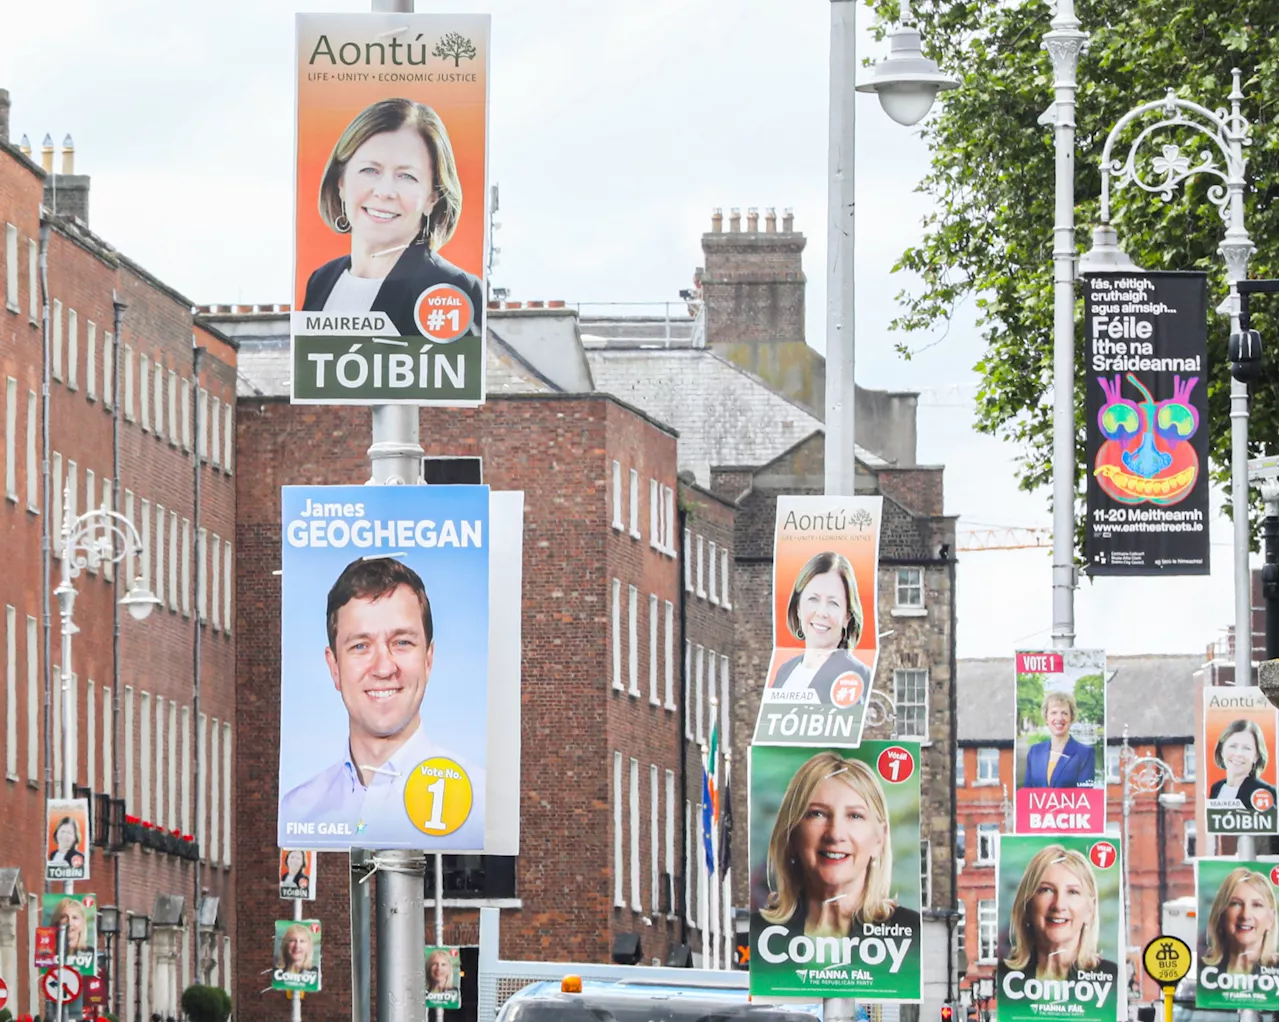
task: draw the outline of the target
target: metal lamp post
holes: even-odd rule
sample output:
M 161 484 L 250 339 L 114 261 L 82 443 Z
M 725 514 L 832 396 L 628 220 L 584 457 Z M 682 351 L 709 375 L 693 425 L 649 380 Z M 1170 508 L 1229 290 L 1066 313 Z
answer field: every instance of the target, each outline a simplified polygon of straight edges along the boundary
M 135 989 L 134 1022 L 143 1022 L 141 1008 L 142 986 L 142 965 L 141 961 L 142 945 L 150 939 L 151 922 L 150 917 L 143 915 L 128 916 L 127 925 L 127 940 L 135 946 Z
M 142 544 L 137 529 L 127 517 L 104 507 L 88 511 L 72 520 L 71 513 L 71 489 L 64 489 L 61 540 L 61 580 L 54 593 L 59 602 L 61 625 L 61 656 L 62 798 L 74 799 L 75 772 L 73 758 L 74 735 L 71 717 L 72 663 L 72 638 L 79 630 L 72 620 L 77 593 L 73 583 L 85 568 L 96 571 L 105 564 L 116 563 L 141 552 Z M 135 620 L 144 620 L 159 601 L 138 577 L 120 602 Z M 65 882 L 65 893 L 72 893 L 75 884 L 69 880 Z
M 1131 903 L 1131 850 L 1130 813 L 1136 795 L 1158 793 L 1162 805 L 1175 805 L 1185 801 L 1185 794 L 1161 792 L 1165 784 L 1177 779 L 1173 768 L 1163 760 L 1154 756 L 1137 756 L 1129 744 L 1128 728 L 1126 724 L 1123 733 L 1120 761 L 1122 773 L 1122 804 L 1124 867 L 1124 898 L 1126 953 L 1133 944 L 1132 934 L 1133 930 Z
M 1250 124 L 1241 111 L 1241 70 L 1232 70 L 1232 89 L 1228 97 L 1230 107 L 1212 111 L 1197 103 L 1177 97 L 1170 88 L 1164 98 L 1136 106 L 1118 120 L 1105 141 L 1101 161 L 1102 183 L 1099 226 L 1094 229 L 1092 249 L 1081 257 L 1080 270 L 1137 269 L 1119 247 L 1110 216 L 1111 184 L 1118 188 L 1130 183 L 1169 202 L 1179 184 L 1204 173 L 1221 181 L 1206 191 L 1227 227 L 1218 249 L 1226 264 L 1229 292 L 1217 310 L 1230 316 L 1232 335 L 1241 333 L 1241 299 L 1238 284 L 1246 279 L 1248 261 L 1255 247 L 1244 224 L 1245 159 L 1242 150 L 1250 144 Z M 1232 450 L 1231 483 L 1234 534 L 1235 658 L 1235 684 L 1244 684 L 1251 675 L 1251 601 L 1249 572 L 1248 385 L 1233 375 L 1230 392 L 1230 410 Z M 1185 155 L 1180 145 L 1163 142 L 1146 167 L 1140 159 L 1146 145 L 1163 129 L 1186 129 L 1200 147 L 1207 140 L 1209 146 Z M 1142 126 L 1123 160 L 1113 157 L 1113 149 L 1124 131 L 1139 122 Z
M 97 922 L 98 932 L 105 938 L 106 950 L 104 965 L 106 987 L 105 992 L 107 1005 L 111 1005 L 115 1003 L 112 996 L 114 980 L 113 967 L 113 945 L 120 932 L 120 912 L 117 906 L 101 906 L 98 911 Z

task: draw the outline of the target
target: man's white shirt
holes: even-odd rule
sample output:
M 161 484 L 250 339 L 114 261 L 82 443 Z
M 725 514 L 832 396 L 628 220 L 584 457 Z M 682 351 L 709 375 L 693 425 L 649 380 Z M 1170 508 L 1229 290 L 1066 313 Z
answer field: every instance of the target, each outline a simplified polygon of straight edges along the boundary
M 485 773 L 429 739 L 423 722 L 416 731 L 381 767 L 374 768 L 367 787 L 360 781 L 360 774 L 352 760 L 348 741 L 341 760 L 287 793 L 281 801 L 278 835 L 282 847 L 334 847 L 403 848 L 465 852 L 482 852 L 484 844 Z M 466 820 L 458 830 L 443 836 L 433 835 L 414 826 L 403 803 L 408 776 L 423 762 L 436 756 L 452 760 L 466 772 L 472 785 L 472 807 Z M 313 824 L 319 825 L 305 833 L 291 832 L 288 824 Z

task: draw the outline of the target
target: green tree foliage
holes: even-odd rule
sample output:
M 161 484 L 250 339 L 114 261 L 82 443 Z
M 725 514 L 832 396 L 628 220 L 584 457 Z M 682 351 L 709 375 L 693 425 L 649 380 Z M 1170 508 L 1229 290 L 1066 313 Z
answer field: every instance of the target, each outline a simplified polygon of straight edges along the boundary
M 1104 679 L 1101 673 L 1080 676 L 1075 682 L 1074 694 L 1077 711 L 1077 719 L 1092 722 L 1101 726 L 1105 720 L 1105 706 Z
M 1053 101 L 1053 72 L 1040 40 L 1050 26 L 1053 4 L 1044 0 L 912 0 L 926 50 L 963 84 L 945 98 L 921 131 L 932 153 L 932 168 L 917 188 L 935 200 L 922 243 L 905 251 L 895 268 L 920 275 L 923 291 L 899 294 L 898 330 L 942 335 L 959 301 L 973 298 L 986 350 L 976 367 L 983 377 L 976 403 L 977 428 L 1015 444 L 1021 454 L 1020 485 L 1026 491 L 1048 486 L 1052 475 L 1052 365 L 1054 166 L 1052 129 L 1036 122 Z M 1111 128 L 1134 106 L 1163 97 L 1167 89 L 1213 110 L 1228 106 L 1233 66 L 1243 70 L 1243 112 L 1253 125 L 1247 159 L 1246 225 L 1257 247 L 1248 270 L 1255 279 L 1277 277 L 1277 0 L 1075 0 L 1077 18 L 1090 43 L 1079 65 L 1075 177 L 1077 248 L 1087 250 L 1098 215 L 1101 152 Z M 1210 310 L 1226 295 L 1225 268 L 1217 249 L 1225 227 L 1207 192 L 1219 179 L 1202 174 L 1180 186 L 1169 203 L 1132 185 L 1112 191 L 1112 217 L 1123 247 L 1143 269 L 1208 271 Z M 1253 326 L 1264 336 L 1265 364 L 1261 382 L 1251 388 L 1250 456 L 1276 452 L 1277 306 L 1272 296 L 1254 296 Z M 1228 320 L 1211 311 L 1208 326 L 1211 477 L 1225 489 L 1230 463 Z M 1077 477 L 1080 495 L 1085 461 L 1082 301 L 1077 301 L 1076 374 Z M 1184 156 L 1212 148 L 1182 128 L 1180 134 L 1156 133 L 1141 149 L 1148 160 L 1166 143 L 1182 141 Z M 868 0 L 888 22 L 897 18 L 897 0 Z M 1113 153 L 1124 159 L 1133 133 Z M 916 344 L 902 342 L 897 349 L 908 358 Z
M 1044 725 L 1042 706 L 1044 698 L 1044 676 L 1040 674 L 1021 674 L 1017 674 L 1017 711 L 1018 719 L 1016 725 L 1019 729 Z
M 226 991 L 219 987 L 193 984 L 184 991 L 181 998 L 182 1009 L 189 1022 L 226 1022 L 230 1016 L 232 1006 L 230 997 Z

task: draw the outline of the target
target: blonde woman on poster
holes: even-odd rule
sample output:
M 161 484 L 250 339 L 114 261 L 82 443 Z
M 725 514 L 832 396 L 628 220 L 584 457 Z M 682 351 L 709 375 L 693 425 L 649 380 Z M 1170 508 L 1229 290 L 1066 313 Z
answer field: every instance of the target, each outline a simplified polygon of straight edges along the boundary
M 1103 978 L 1114 984 L 1118 971 L 1117 963 L 1103 959 L 1099 952 L 1099 916 L 1098 891 L 1090 861 L 1080 852 L 1054 843 L 1038 851 L 1027 865 L 1015 895 L 1008 922 L 1009 955 L 1000 962 L 1001 986 L 1005 986 L 1004 977 L 1011 972 L 1031 979 L 1075 981 L 1085 971 L 1093 981 Z
M 771 686 L 784 692 L 815 691 L 824 705 L 833 704 L 832 689 L 837 680 L 852 673 L 860 677 L 864 692 L 870 688 L 871 674 L 867 666 L 852 654 L 862 634 L 864 615 L 852 566 L 843 554 L 826 550 L 810 558 L 796 578 L 787 608 L 786 623 L 791 634 L 804 643 L 804 652 L 781 664 Z
M 438 948 L 430 953 L 427 958 L 427 971 L 428 993 L 440 995 L 452 993 L 456 988 L 454 981 L 454 958 L 446 949 Z
M 1276 921 L 1277 908 L 1274 888 L 1261 874 L 1241 866 L 1227 874 L 1214 897 L 1205 933 L 1205 945 L 1202 961 L 1204 965 L 1216 967 L 1220 973 L 1260 975 L 1264 968 L 1274 970 L 1277 964 Z
M 320 216 L 332 231 L 350 236 L 350 252 L 318 267 L 307 281 L 303 311 L 342 313 L 386 313 L 401 337 L 419 336 L 418 305 L 422 294 L 436 285 L 450 285 L 470 300 L 465 333 L 477 333 L 482 299 L 479 279 L 444 259 L 438 251 L 451 239 L 460 217 L 463 197 L 453 150 L 444 122 L 430 106 L 400 97 L 375 102 L 357 114 L 337 139 L 321 179 L 318 200 Z
M 877 777 L 868 765 L 827 750 L 813 756 L 795 773 L 784 794 L 769 841 L 767 871 L 773 889 L 755 930 L 770 924 L 784 926 L 790 934 L 843 937 L 861 935 L 863 923 L 908 926 L 913 934 L 919 931 L 919 913 L 897 904 L 890 896 L 893 867 L 885 794 Z
M 286 928 L 281 939 L 276 968 L 283 971 L 295 973 L 314 968 L 314 944 L 309 928 L 302 923 L 294 923 Z
M 80 900 L 69 896 L 63 898 L 55 907 L 50 918 L 50 925 L 56 927 L 66 926 L 66 950 L 69 955 L 89 948 L 87 914 Z

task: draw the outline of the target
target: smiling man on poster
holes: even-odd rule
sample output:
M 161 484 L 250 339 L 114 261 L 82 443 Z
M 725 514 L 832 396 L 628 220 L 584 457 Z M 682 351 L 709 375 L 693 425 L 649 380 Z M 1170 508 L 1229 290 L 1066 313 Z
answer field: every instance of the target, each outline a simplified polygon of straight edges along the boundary
M 285 489 L 285 594 L 319 608 L 314 580 L 322 563 L 345 562 L 323 601 L 323 661 L 333 694 L 325 695 L 314 655 L 285 634 L 279 839 L 282 844 L 302 838 L 319 848 L 346 848 L 365 841 L 373 846 L 480 852 L 484 842 L 484 772 L 465 739 L 485 717 L 484 649 L 457 650 L 457 644 L 474 644 L 475 622 L 463 623 L 468 614 L 485 619 L 487 588 L 473 570 L 485 563 L 487 488 L 463 487 L 371 491 L 363 487 L 308 488 L 301 502 L 294 487 Z M 437 622 L 424 573 L 449 595 L 443 617 L 453 625 L 445 677 L 437 677 Z M 446 686 L 446 698 L 429 707 L 428 692 Z M 300 728 L 290 712 L 295 708 L 315 726 Z M 445 732 L 451 737 L 448 749 L 437 740 Z M 293 567 L 304 552 L 308 564 Z

